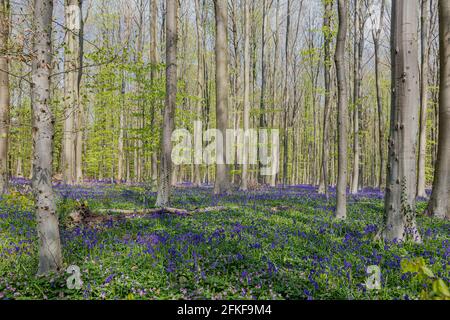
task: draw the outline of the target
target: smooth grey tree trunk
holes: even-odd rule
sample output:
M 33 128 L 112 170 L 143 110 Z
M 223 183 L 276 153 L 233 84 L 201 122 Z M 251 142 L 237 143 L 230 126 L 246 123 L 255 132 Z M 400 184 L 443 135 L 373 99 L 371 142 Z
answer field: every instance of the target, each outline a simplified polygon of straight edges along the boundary
M 177 0 L 166 0 L 166 96 L 161 144 L 162 144 L 162 150 L 160 164 L 158 188 L 156 207 L 167 207 L 169 203 L 171 191 L 172 165 L 172 160 L 171 156 L 172 150 L 172 143 L 171 138 L 174 127 L 174 120 L 176 104 L 177 86 L 177 40 L 178 42 L 177 27 L 178 21 L 177 17 L 178 5 Z
M 75 129 L 75 175 L 74 177 L 77 184 L 83 184 L 83 140 L 85 120 L 84 107 L 80 97 L 80 90 L 83 72 L 83 62 L 84 48 L 83 44 L 84 38 L 84 22 L 82 18 L 82 0 L 69 0 L 74 1 L 74 5 L 78 6 L 79 14 L 77 23 L 79 24 L 80 28 L 79 30 L 74 30 L 77 37 L 76 41 L 78 42 L 75 48 L 75 54 L 78 61 L 78 67 L 76 71 L 77 77 L 76 85 L 77 101 L 77 110 L 74 121 Z
M 78 13 L 72 8 L 79 6 L 79 0 L 65 0 L 65 35 L 64 70 L 64 107 L 63 144 L 63 179 L 65 183 L 72 184 L 75 182 L 76 146 L 77 139 L 76 138 L 75 117 L 78 111 L 78 100 L 79 96 L 78 91 L 79 54 L 79 48 L 78 31 L 75 27 L 75 20 Z
M 290 92 L 288 88 L 289 72 L 289 59 L 290 55 L 289 44 L 290 40 L 291 6 L 291 0 L 287 0 L 286 29 L 285 49 L 284 84 L 284 90 L 283 97 L 284 101 L 283 120 L 283 175 L 282 179 L 283 187 L 286 187 L 288 180 L 288 141 L 289 137 L 288 128 L 288 115 L 290 107 Z
M 204 91 L 204 73 L 202 60 L 203 54 L 203 49 L 202 42 L 204 37 L 203 34 L 204 33 L 201 18 L 201 9 L 200 5 L 199 0 L 195 0 L 196 22 L 197 46 L 197 58 L 198 62 L 197 71 L 197 93 L 198 97 L 197 106 L 197 121 L 201 121 L 203 107 L 204 101 L 203 95 Z M 194 164 L 194 186 L 201 186 L 201 171 L 200 164 Z M 198 150 L 195 151 L 198 152 Z
M 328 170 L 329 148 L 329 122 L 331 98 L 331 50 L 331 42 L 332 38 L 331 31 L 331 19 L 332 15 L 333 1 L 325 1 L 325 8 L 323 24 L 324 44 L 324 81 L 325 91 L 324 104 L 323 125 L 322 148 L 321 168 L 319 186 L 318 190 L 319 194 L 325 194 L 328 198 Z
M 38 274 L 46 274 L 52 271 L 58 271 L 62 266 L 62 259 L 58 219 L 54 194 L 52 187 L 52 159 L 54 128 L 54 119 L 49 105 L 50 97 L 50 81 L 52 46 L 52 30 L 53 0 L 34 0 L 34 16 L 33 25 L 34 29 L 33 44 L 33 52 L 31 86 L 32 90 L 32 121 L 33 143 L 33 170 L 32 187 L 35 200 L 35 206 L 37 218 L 37 231 L 39 239 L 39 263 Z
M 9 175 L 8 170 L 8 144 L 10 120 L 10 96 L 9 89 L 10 91 L 9 78 L 9 61 L 7 55 L 10 30 L 10 5 L 9 0 L 0 0 L 0 194 L 5 194 L 8 190 Z
M 244 19 L 245 23 L 244 30 L 244 114 L 243 116 L 244 130 L 246 133 L 250 126 L 250 17 L 249 0 L 244 0 Z M 242 174 L 241 189 L 245 192 L 248 188 L 248 160 L 249 144 L 247 140 L 244 140 L 244 156 L 242 170 Z
M 217 129 L 223 134 L 223 148 L 219 147 L 220 142 L 217 147 L 216 154 L 218 162 L 222 162 L 224 164 L 216 163 L 216 179 L 214 189 L 214 193 L 217 194 L 227 193 L 230 189 L 230 181 L 228 164 L 226 166 L 225 152 L 227 143 L 226 139 L 226 131 L 228 127 L 228 47 L 227 30 L 228 26 L 227 7 L 227 0 L 214 0 L 215 8 L 216 36 L 215 42 L 216 78 L 216 117 Z
M 339 31 L 338 29 L 335 59 L 337 80 L 338 92 L 338 115 L 337 119 L 338 137 L 338 175 L 336 195 L 337 200 L 336 213 L 336 217 L 339 219 L 345 219 L 347 214 L 346 194 L 347 184 L 347 165 L 348 161 L 347 156 L 347 125 L 348 113 L 347 90 L 347 81 L 345 77 L 345 46 L 347 34 L 347 1 L 343 0 L 338 0 Z
M 425 169 L 426 165 L 427 135 L 427 115 L 428 93 L 428 79 L 429 47 L 429 21 L 428 23 L 429 15 L 429 0 L 422 0 L 421 9 L 421 67 L 420 90 L 420 120 L 419 143 L 418 173 L 417 186 L 417 197 L 427 198 L 426 189 L 426 176 Z
M 439 131 L 438 152 L 436 164 L 432 195 L 427 209 L 428 213 L 434 217 L 442 219 L 446 218 L 450 220 L 450 203 L 449 199 L 450 195 L 450 59 L 450 1 L 439 1 L 439 22 L 440 58 L 440 78 L 439 109 Z
M 385 0 L 382 0 L 381 3 L 380 15 L 380 19 L 379 24 L 376 29 L 373 33 L 375 64 L 376 95 L 378 115 L 378 150 L 380 162 L 380 166 L 378 176 L 378 185 L 381 190 L 385 183 L 385 168 L 384 135 L 384 116 L 382 99 L 381 90 L 381 81 L 380 66 L 381 62 L 380 53 L 380 40 L 382 28 L 384 22 L 385 4 Z
M 360 159 L 361 155 L 360 140 L 360 125 L 361 93 L 362 69 L 362 63 L 364 43 L 364 25 L 362 15 L 362 7 L 364 4 L 360 3 L 360 0 L 355 0 L 354 27 L 354 72 L 353 105 L 354 110 L 353 113 L 353 167 L 350 191 L 351 194 L 357 194 L 358 192 L 360 176 Z
M 150 11 L 151 9 L 150 16 L 150 61 L 153 66 L 156 66 L 159 62 L 158 49 L 157 51 L 158 41 L 157 33 L 158 31 L 158 0 L 151 0 Z M 158 177 L 157 152 L 153 151 L 151 155 L 152 182 L 156 184 Z M 151 109 L 151 125 L 153 131 L 155 128 L 156 105 L 153 101 Z M 151 74 L 151 79 L 153 85 L 156 82 L 157 74 L 156 70 L 152 69 Z
M 418 0 L 398 0 L 392 2 L 391 22 L 392 86 L 391 93 L 391 113 L 389 147 L 387 183 L 385 201 L 385 212 L 384 225 L 381 231 L 384 239 L 391 241 L 395 240 L 400 241 L 411 239 L 416 242 L 420 242 L 421 238 L 416 226 L 415 218 L 416 212 L 416 177 L 418 121 L 420 98 L 418 51 L 418 37 L 417 26 L 419 21 L 417 12 Z

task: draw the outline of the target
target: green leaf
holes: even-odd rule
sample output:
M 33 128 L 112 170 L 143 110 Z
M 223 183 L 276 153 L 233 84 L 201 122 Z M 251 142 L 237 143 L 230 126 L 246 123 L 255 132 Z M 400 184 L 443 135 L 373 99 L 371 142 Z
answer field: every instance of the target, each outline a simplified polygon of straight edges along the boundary
M 421 266 L 421 269 L 425 275 L 431 278 L 434 278 L 435 277 L 433 272 L 426 266 Z
M 434 284 L 436 284 L 436 289 L 435 291 L 441 294 L 446 297 L 450 297 L 450 292 L 448 287 L 442 279 L 437 279 L 433 284 L 433 289 L 435 288 Z

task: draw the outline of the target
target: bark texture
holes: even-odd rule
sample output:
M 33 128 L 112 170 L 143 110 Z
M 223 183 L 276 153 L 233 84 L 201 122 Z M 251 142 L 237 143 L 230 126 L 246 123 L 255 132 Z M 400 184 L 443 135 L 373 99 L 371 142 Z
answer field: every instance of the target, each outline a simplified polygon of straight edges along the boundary
M 172 143 L 171 138 L 174 127 L 174 118 L 176 105 L 177 85 L 177 42 L 178 38 L 177 31 L 177 18 L 178 5 L 177 0 L 167 0 L 166 3 L 166 87 L 166 96 L 161 144 L 162 144 L 161 160 L 160 164 L 158 190 L 156 204 L 157 207 L 167 207 L 169 204 L 171 189 L 172 165 L 172 160 L 171 156 L 172 150 Z
M 339 31 L 338 31 L 335 58 L 338 92 L 338 115 L 337 119 L 338 135 L 338 175 L 336 196 L 337 198 L 336 217 L 340 219 L 345 219 L 347 214 L 346 209 L 347 171 L 348 173 L 347 165 L 348 161 L 347 156 L 347 124 L 348 118 L 347 85 L 347 81 L 345 77 L 345 46 L 347 34 L 347 1 L 343 0 L 338 0 Z
M 383 238 L 390 241 L 402 241 L 409 239 L 418 242 L 422 241 L 415 222 L 416 199 L 416 172 L 418 121 L 420 98 L 418 51 L 418 34 L 417 30 L 418 20 L 417 9 L 419 0 L 398 0 L 392 2 L 391 27 L 392 81 L 391 100 L 391 113 L 389 147 L 388 168 L 385 204 L 385 214 L 383 234 Z
M 54 131 L 54 119 L 49 105 L 50 97 L 50 82 L 52 47 L 52 31 L 53 0 L 34 0 L 34 17 L 33 24 L 34 28 L 33 47 L 32 74 L 31 84 L 32 92 L 32 119 L 33 141 L 33 170 L 32 187 L 35 200 L 35 205 L 37 220 L 37 228 L 39 240 L 39 263 L 38 274 L 46 274 L 52 271 L 58 271 L 62 266 L 62 259 L 59 230 L 59 226 L 54 194 L 52 187 L 52 158 Z

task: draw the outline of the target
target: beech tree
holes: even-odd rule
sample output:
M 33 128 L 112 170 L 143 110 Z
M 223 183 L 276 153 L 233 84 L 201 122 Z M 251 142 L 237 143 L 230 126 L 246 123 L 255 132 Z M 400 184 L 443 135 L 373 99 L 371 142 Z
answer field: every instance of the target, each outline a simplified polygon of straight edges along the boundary
M 382 233 L 383 238 L 391 241 L 395 240 L 400 241 L 411 239 L 416 242 L 420 242 L 421 238 L 416 226 L 415 218 L 416 212 L 416 162 L 417 156 L 416 147 L 418 131 L 418 120 L 420 97 L 417 31 L 418 19 L 417 10 L 418 0 L 400 0 L 392 1 L 391 24 L 391 58 L 392 68 L 391 73 L 392 77 L 391 84 L 391 113 L 389 147 L 387 182 L 385 201 L 385 215 Z
M 9 73 L 9 59 L 7 55 L 10 31 L 10 5 L 9 0 L 0 0 L 0 194 L 5 194 L 8 190 L 9 173 L 8 170 L 8 151 L 9 129 L 10 121 L 9 117 L 10 111 L 10 96 Z
M 172 143 L 171 139 L 174 128 L 174 120 L 176 104 L 177 90 L 177 46 L 178 36 L 177 32 L 178 18 L 177 12 L 178 8 L 177 0 L 167 0 L 166 3 L 166 96 L 164 114 L 164 118 L 161 143 L 162 149 L 160 163 L 158 189 L 156 204 L 157 207 L 165 207 L 169 204 L 171 189 L 172 163 Z
M 331 65 L 332 61 L 331 56 L 331 47 L 332 37 L 331 23 L 333 4 L 334 0 L 325 0 L 324 4 L 323 31 L 322 29 L 324 40 L 324 72 L 324 85 L 325 93 L 324 102 L 323 125 L 322 148 L 322 154 L 320 178 L 318 193 L 325 194 L 328 198 L 328 183 L 329 181 L 328 176 L 329 146 L 329 122 L 331 103 Z
M 54 119 L 50 105 L 50 83 L 52 47 L 53 0 L 34 0 L 33 27 L 33 51 L 31 85 L 32 91 L 32 121 L 33 143 L 33 168 L 32 187 L 35 200 L 35 205 L 37 220 L 37 231 L 39 239 L 39 263 L 38 274 L 45 274 L 52 271 L 58 271 L 62 266 L 62 259 L 58 218 L 56 210 L 55 196 L 52 187 L 52 173 L 54 126 Z
M 419 148 L 418 164 L 417 179 L 417 197 L 427 197 L 425 187 L 426 189 L 426 153 L 427 141 L 426 137 L 427 133 L 427 120 L 428 90 L 428 73 L 429 69 L 428 65 L 429 61 L 429 20 L 429 0 L 421 0 L 421 63 L 420 68 L 421 72 L 420 81 L 420 115 Z
M 450 220 L 450 203 L 449 199 L 450 195 L 450 59 L 450 2 L 446 1 L 439 1 L 439 21 L 440 63 L 440 80 L 439 103 L 439 131 L 438 152 L 432 193 L 427 211 L 430 216 L 442 219 L 446 218 Z
M 249 0 L 244 0 L 244 56 L 244 106 L 243 117 L 244 131 L 246 132 L 250 127 L 250 37 L 250 17 Z M 248 172 L 248 159 L 249 145 L 247 139 L 244 142 L 244 158 L 242 170 L 242 175 L 241 188 L 244 192 L 247 190 L 248 178 L 247 176 Z
M 65 71 L 64 76 L 64 93 L 65 109 L 63 135 L 63 174 L 64 182 L 68 184 L 73 184 L 76 180 L 76 148 L 77 136 L 76 132 L 80 129 L 75 127 L 79 104 L 79 91 L 78 80 L 80 67 L 79 60 L 79 41 L 80 11 L 79 0 L 65 0 L 65 42 L 64 67 Z
M 345 219 L 347 214 L 346 209 L 347 173 L 348 172 L 347 165 L 347 122 L 348 117 L 347 82 L 345 75 L 345 47 L 347 35 L 347 11 L 348 3 L 344 0 L 338 0 L 338 11 L 339 23 L 335 56 L 336 71 L 338 91 L 338 114 L 337 118 L 338 138 L 338 176 L 336 196 L 337 198 L 336 217 L 340 219 Z
M 214 189 L 214 193 L 219 194 L 228 192 L 230 188 L 229 168 L 226 162 L 225 153 L 227 141 L 226 140 L 226 131 L 228 127 L 228 83 L 229 79 L 228 68 L 228 46 L 227 29 L 228 25 L 227 0 L 214 0 L 215 10 L 216 33 L 215 44 L 216 78 L 216 117 L 217 129 L 223 134 L 223 143 L 217 142 L 216 155 L 217 162 L 216 165 L 216 173 Z

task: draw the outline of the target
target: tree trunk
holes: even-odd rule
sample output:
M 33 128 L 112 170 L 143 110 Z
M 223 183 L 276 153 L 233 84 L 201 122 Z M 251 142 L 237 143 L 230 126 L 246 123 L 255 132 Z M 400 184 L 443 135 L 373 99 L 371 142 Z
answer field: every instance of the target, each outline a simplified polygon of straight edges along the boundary
M 272 95 L 273 99 L 272 108 L 274 111 L 277 107 L 278 97 L 278 91 L 276 86 L 277 76 L 279 73 L 278 67 L 279 65 L 279 45 L 280 37 L 279 33 L 280 7 L 280 0 L 277 0 L 276 9 L 275 23 L 274 48 L 274 56 L 272 74 L 273 79 L 272 80 Z M 276 187 L 278 173 L 272 175 L 270 183 L 271 187 Z M 272 128 L 275 128 L 276 115 L 274 112 L 272 115 Z
M 338 177 L 336 194 L 337 200 L 336 217 L 340 219 L 345 219 L 347 214 L 346 209 L 347 170 L 347 120 L 348 116 L 347 97 L 347 83 L 345 75 L 345 46 L 347 34 L 347 2 L 344 0 L 338 0 L 338 4 L 339 28 L 337 36 L 337 40 L 335 58 L 338 92 L 338 118 L 337 122 L 338 134 Z
M 158 190 L 156 203 L 156 207 L 167 207 L 169 204 L 171 189 L 172 161 L 171 157 L 172 149 L 171 135 L 174 129 L 174 119 L 176 103 L 177 87 L 177 14 L 178 7 L 177 0 L 166 0 L 166 98 L 164 114 L 164 122 L 162 132 L 162 140 L 161 138 L 162 149 L 160 167 L 160 179 L 158 185 Z
M 156 67 L 159 62 L 158 52 L 157 48 L 158 42 L 157 38 L 158 18 L 158 0 L 151 0 L 151 4 L 150 9 L 151 10 L 150 17 L 150 60 L 152 67 Z M 157 156 L 157 152 L 152 150 L 151 159 L 152 182 L 156 184 L 158 176 Z M 153 100 L 151 108 L 151 129 L 153 133 L 155 130 L 156 104 Z M 157 76 L 157 72 L 152 68 L 151 73 L 151 82 L 153 86 L 156 81 Z
M 282 178 L 284 188 L 287 184 L 288 170 L 288 117 L 290 100 L 290 96 L 288 88 L 288 81 L 289 77 L 288 73 L 289 59 L 290 56 L 289 51 L 289 44 L 291 13 L 291 0 L 288 0 L 287 5 L 286 29 L 285 52 L 285 64 L 284 87 L 284 99 L 283 122 L 283 180 Z
M 214 0 L 215 8 L 216 34 L 215 44 L 216 74 L 216 115 L 217 129 L 223 134 L 223 146 L 222 148 L 218 142 L 216 150 L 217 161 L 216 168 L 216 179 L 214 189 L 215 194 L 227 193 L 230 188 L 229 168 L 226 164 L 225 153 L 227 141 L 226 140 L 226 132 L 228 125 L 228 47 L 227 30 L 228 26 L 227 7 L 227 0 Z
M 202 44 L 203 38 L 203 29 L 201 11 L 199 0 L 195 0 L 196 20 L 197 46 L 197 58 L 198 62 L 197 71 L 197 93 L 198 97 L 197 106 L 197 121 L 202 121 L 202 113 L 204 101 L 204 97 L 203 96 L 205 83 L 204 79 L 203 60 L 203 48 Z M 194 163 L 194 186 L 201 186 L 201 172 L 199 163 Z M 203 155 L 199 152 L 196 157 L 200 157 Z M 198 153 L 198 150 L 194 151 Z
M 84 35 L 84 22 L 82 18 L 82 0 L 70 0 L 75 2 L 73 3 L 78 6 L 79 14 L 77 18 L 80 28 L 79 30 L 74 30 L 77 34 L 78 39 L 76 39 L 78 43 L 77 50 L 74 54 L 78 62 L 78 70 L 76 70 L 77 82 L 76 86 L 77 98 L 77 111 L 75 115 L 76 116 L 74 121 L 76 130 L 75 159 L 75 179 L 77 184 L 83 184 L 83 144 L 84 122 L 84 108 L 80 96 L 80 90 L 82 78 L 83 68 L 82 69 L 84 51 L 83 47 Z
M 10 91 L 9 80 L 9 60 L 7 56 L 10 30 L 10 5 L 9 0 L 0 0 L 0 194 L 5 194 L 8 190 L 9 173 L 8 172 L 8 144 L 10 120 L 10 96 L 9 89 Z
M 57 212 L 52 184 L 52 151 L 54 131 L 54 119 L 49 105 L 50 97 L 50 81 L 52 46 L 52 30 L 53 0 L 34 0 L 34 26 L 32 72 L 32 78 L 31 82 L 32 92 L 33 169 L 32 187 L 35 200 L 35 205 L 37 217 L 37 231 L 39 239 L 39 263 L 38 274 L 45 274 L 51 271 L 58 271 L 62 266 L 62 259 Z
M 333 0 L 329 1 L 325 1 L 325 8 L 323 24 L 324 44 L 324 82 L 325 90 L 323 124 L 322 151 L 322 157 L 320 178 L 318 194 L 325 194 L 328 198 L 328 178 L 327 174 L 328 170 L 329 146 L 329 142 L 328 138 L 329 132 L 329 119 L 331 96 L 331 75 L 330 71 L 331 63 L 331 42 L 332 38 L 331 29 L 331 21 L 333 5 Z
M 65 5 L 65 23 L 66 29 L 65 42 L 66 48 L 64 54 L 64 97 L 65 113 L 63 130 L 63 178 L 65 183 L 72 184 L 75 182 L 75 147 L 76 143 L 75 124 L 75 116 L 78 111 L 78 82 L 79 60 L 79 43 L 78 39 L 79 25 L 77 25 L 76 20 L 79 16 L 79 11 L 75 8 L 79 8 L 79 0 L 66 0 Z
M 385 0 L 381 1 L 380 19 L 379 24 L 375 32 L 373 32 L 375 63 L 376 93 L 378 116 L 378 133 L 379 139 L 378 144 L 378 150 L 380 161 L 380 166 L 378 180 L 378 185 L 381 190 L 385 184 L 385 173 L 384 169 L 385 165 L 384 138 L 384 121 L 382 100 L 381 89 L 381 81 L 380 66 L 381 62 L 380 55 L 380 38 L 383 24 L 384 20 L 385 4 Z
M 450 196 L 450 88 L 450 63 L 449 59 L 450 55 L 450 2 L 446 1 L 439 1 L 439 21 L 440 57 L 440 78 L 439 109 L 439 133 L 438 152 L 436 164 L 432 195 L 427 210 L 429 214 L 437 218 L 446 219 L 450 219 L 450 201 L 448 200 Z
M 417 30 L 418 21 L 417 10 L 418 0 L 405 0 L 392 1 L 391 28 L 392 79 L 391 112 L 388 169 L 385 203 L 385 216 L 382 234 L 385 239 L 391 241 L 403 241 L 409 238 L 416 242 L 422 241 L 415 222 L 416 206 L 415 200 L 416 196 L 416 146 L 418 130 L 418 115 L 420 100 Z
M 353 157 L 354 155 L 352 181 L 350 191 L 351 194 L 357 194 L 358 192 L 360 172 L 360 142 L 359 131 L 361 95 L 362 62 L 361 62 L 363 54 L 364 38 L 364 27 L 362 21 L 362 13 L 360 0 L 355 0 L 354 29 L 355 44 L 354 45 L 354 79 L 353 106 L 354 110 L 353 115 Z
M 266 13 L 267 9 L 266 0 L 263 0 L 262 6 L 264 7 L 262 9 L 263 13 L 262 17 L 261 36 L 261 90 L 260 99 L 259 122 L 259 128 L 267 128 L 267 123 L 265 107 L 265 100 L 266 78 L 266 66 L 265 59 L 266 37 L 266 23 L 267 17 L 266 19 L 267 14 Z M 263 184 L 265 179 L 261 174 L 262 166 L 259 161 L 258 176 L 258 180 L 259 184 Z
M 250 37 L 250 19 L 249 0 L 244 0 L 244 19 L 245 23 L 244 32 L 244 116 L 243 114 L 244 131 L 247 132 L 250 126 Z M 249 144 L 246 138 L 244 141 L 244 157 L 243 161 L 242 174 L 241 189 L 245 191 L 248 189 L 248 176 L 247 178 L 248 170 L 248 160 Z
M 426 198 L 426 175 L 425 171 L 426 163 L 426 157 L 427 143 L 426 139 L 427 135 L 427 115 L 428 93 L 428 77 L 429 43 L 428 39 L 429 29 L 428 25 L 429 13 L 429 0 L 422 0 L 421 11 L 421 66 L 420 89 L 420 120 L 419 143 L 418 173 L 417 186 L 417 197 Z

